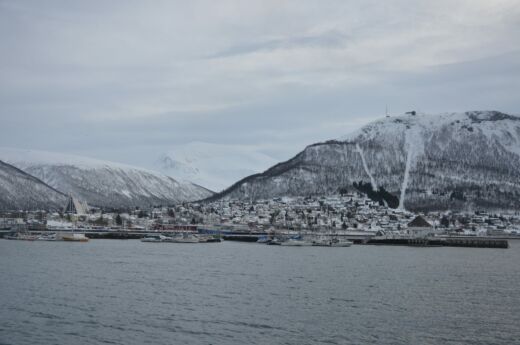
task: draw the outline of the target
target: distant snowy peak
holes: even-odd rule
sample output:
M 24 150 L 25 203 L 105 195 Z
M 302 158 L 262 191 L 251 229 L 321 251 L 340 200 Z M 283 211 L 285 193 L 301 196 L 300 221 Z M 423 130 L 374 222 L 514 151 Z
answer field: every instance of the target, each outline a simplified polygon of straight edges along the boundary
M 341 189 L 371 191 L 375 198 L 381 198 L 395 206 L 415 210 L 426 209 L 497 208 L 514 209 L 520 207 L 520 117 L 493 111 L 472 111 L 463 113 L 448 113 L 437 115 L 418 114 L 384 118 L 373 122 L 341 139 L 311 145 L 292 159 L 274 166 L 264 173 L 247 177 L 213 198 L 241 198 L 254 199 L 290 195 L 318 195 L 336 192 Z
M 78 156 L 31 150 L 0 149 L 0 159 L 5 161 L 40 179 L 57 190 L 69 194 L 86 201 L 92 205 L 113 208 L 158 205 L 197 200 L 212 195 L 210 191 L 192 183 L 183 181 L 178 181 L 169 176 L 151 171 L 122 164 L 109 162 Z
M 238 180 L 246 176 L 263 171 L 276 163 L 275 159 L 259 151 L 259 149 L 253 146 L 228 145 L 199 142 L 191 142 L 191 143 L 176 146 L 159 156 L 156 162 L 156 169 L 166 174 L 194 182 L 215 191 L 222 190 Z
M 15 162 L 19 165 L 28 165 L 33 166 L 39 164 L 43 165 L 62 166 L 74 166 L 83 169 L 98 169 L 102 168 L 139 170 L 150 173 L 157 173 L 150 170 L 125 164 L 102 160 L 81 156 L 47 151 L 9 148 L 0 148 L 0 156 L 4 161 L 11 162 Z
M 177 158 L 177 154 L 172 154 L 173 158 L 167 154 L 163 154 L 157 159 L 157 164 L 160 170 L 167 172 L 171 172 L 175 175 L 180 176 L 195 176 L 200 173 L 200 170 L 192 165 L 192 161 L 188 159 L 182 158 L 180 160 L 176 160 Z

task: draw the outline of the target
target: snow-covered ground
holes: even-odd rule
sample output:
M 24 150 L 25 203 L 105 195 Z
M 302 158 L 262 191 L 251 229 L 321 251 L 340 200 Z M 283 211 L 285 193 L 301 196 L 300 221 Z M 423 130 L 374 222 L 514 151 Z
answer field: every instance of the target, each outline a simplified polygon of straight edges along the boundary
M 47 223 L 47 227 L 50 229 L 67 229 L 74 228 L 74 224 L 73 223 L 61 220 L 48 220 Z

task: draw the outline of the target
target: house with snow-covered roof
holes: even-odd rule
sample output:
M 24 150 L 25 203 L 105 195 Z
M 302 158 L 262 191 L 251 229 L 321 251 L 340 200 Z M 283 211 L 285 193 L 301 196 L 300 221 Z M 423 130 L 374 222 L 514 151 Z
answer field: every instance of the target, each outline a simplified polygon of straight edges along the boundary
M 417 215 L 412 221 L 408 223 L 408 234 L 412 235 L 414 237 L 425 237 L 435 231 L 434 227 L 420 215 Z

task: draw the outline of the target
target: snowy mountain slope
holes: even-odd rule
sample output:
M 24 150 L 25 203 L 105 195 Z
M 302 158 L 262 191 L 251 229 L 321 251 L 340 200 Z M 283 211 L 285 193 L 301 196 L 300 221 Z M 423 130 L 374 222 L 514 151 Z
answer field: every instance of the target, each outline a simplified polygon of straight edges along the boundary
M 49 186 L 40 180 L 24 172 L 15 167 L 4 162 L 0 161 L 0 210 L 57 210 L 62 208 L 66 201 L 66 196 L 60 192 Z
M 70 155 L 39 151 L 10 149 L 0 149 L 0 159 L 5 161 L 38 178 L 53 187 L 65 193 L 86 201 L 93 206 L 112 207 L 124 207 L 145 206 L 195 200 L 210 196 L 213 193 L 204 188 L 191 183 L 178 181 L 166 175 L 126 165 Z
M 250 176 L 238 182 L 223 192 L 216 195 L 211 199 L 224 198 L 255 199 L 286 195 L 326 194 L 336 192 L 341 188 L 353 191 L 355 182 L 370 183 L 374 190 L 387 191 L 399 200 L 397 206 L 413 210 L 493 208 L 514 209 L 520 207 L 520 118 L 494 111 L 478 111 L 435 115 L 410 115 L 386 118 L 374 122 L 339 140 L 311 145 L 292 159 L 271 168 L 264 173 Z
M 230 145 L 216 144 L 201 142 L 192 142 L 187 144 L 176 146 L 167 152 L 161 155 L 156 162 L 155 168 L 165 174 L 185 179 L 206 187 L 215 191 L 221 191 L 240 179 L 252 174 L 263 171 L 276 163 L 275 159 L 267 155 L 257 151 L 255 147 Z

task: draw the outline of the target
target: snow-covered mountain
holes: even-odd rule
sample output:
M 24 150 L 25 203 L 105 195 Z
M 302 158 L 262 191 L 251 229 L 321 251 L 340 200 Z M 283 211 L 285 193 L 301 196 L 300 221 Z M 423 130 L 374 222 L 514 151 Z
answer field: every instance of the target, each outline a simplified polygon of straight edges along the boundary
M 49 186 L 40 180 L 7 163 L 0 161 L 0 210 L 55 210 L 62 209 L 66 201 L 66 196 L 60 192 Z
M 265 170 L 278 162 L 273 158 L 258 151 L 255 147 L 231 145 L 216 144 L 201 142 L 193 142 L 183 145 L 177 145 L 167 152 L 162 154 L 157 160 L 154 168 L 166 174 L 188 180 L 208 188 L 215 191 L 220 191 L 242 178 Z
M 211 199 L 227 198 L 256 199 L 290 195 L 316 195 L 333 193 L 342 190 L 361 190 L 393 207 L 404 207 L 411 210 L 456 209 L 518 209 L 520 205 L 520 118 L 495 111 L 473 111 L 473 112 L 427 115 L 423 114 L 384 118 L 374 122 L 341 139 L 311 145 L 290 160 L 276 165 L 265 172 L 245 178 L 221 193 L 214 195 Z
M 158 173 L 122 164 L 97 160 L 78 156 L 39 151 L 2 148 L 0 152 L 0 159 L 36 177 L 56 189 L 66 194 L 70 194 L 94 206 L 111 207 L 127 207 L 155 205 L 197 200 L 212 195 L 211 191 L 190 182 L 178 181 L 168 176 Z

